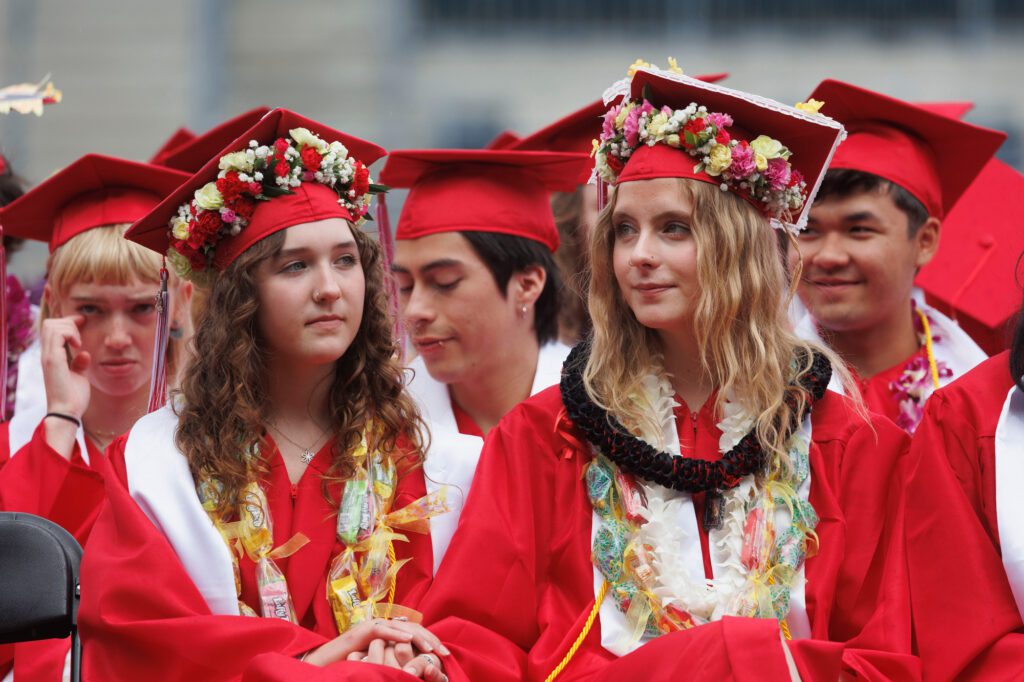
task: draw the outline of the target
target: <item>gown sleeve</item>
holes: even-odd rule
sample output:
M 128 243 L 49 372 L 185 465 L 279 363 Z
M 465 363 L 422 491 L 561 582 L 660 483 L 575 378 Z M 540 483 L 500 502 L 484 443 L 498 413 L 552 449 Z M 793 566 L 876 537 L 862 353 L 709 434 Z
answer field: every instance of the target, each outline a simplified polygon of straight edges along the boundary
M 967 417 L 969 412 L 954 393 L 938 392 L 929 400 L 924 418 L 916 433 L 911 453 L 913 468 L 907 479 L 907 506 L 906 531 L 916 643 L 923 662 L 926 680 L 994 680 L 1017 679 L 1024 675 L 1024 626 L 1004 571 L 998 547 L 986 525 L 979 463 L 992 441 L 975 438 L 975 426 Z

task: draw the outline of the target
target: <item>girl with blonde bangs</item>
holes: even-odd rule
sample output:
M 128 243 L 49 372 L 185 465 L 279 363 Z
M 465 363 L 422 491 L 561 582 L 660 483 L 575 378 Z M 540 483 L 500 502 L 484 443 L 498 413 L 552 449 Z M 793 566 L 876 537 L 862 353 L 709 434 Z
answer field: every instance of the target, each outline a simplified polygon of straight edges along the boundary
M 168 405 L 145 416 L 108 448 L 107 513 L 98 519 L 82 568 L 83 596 L 80 623 L 89 647 L 84 677 L 95 679 L 195 679 L 226 682 L 253 679 L 306 682 L 323 674 L 335 679 L 444 679 L 442 659 L 450 652 L 417 621 L 416 607 L 432 576 L 433 517 L 448 512 L 446 490 L 428 493 L 423 467 L 426 434 L 416 406 L 406 392 L 385 291 L 383 250 L 361 228 L 373 195 L 385 190 L 371 181 L 366 166 L 384 155 L 384 149 L 278 108 L 243 134 L 248 146 L 223 150 L 216 163 L 200 169 L 131 229 L 126 237 L 168 257 L 169 264 L 203 291 L 188 369 Z
M 38 342 L 19 357 L 19 387 L 14 416 L 0 428 L 0 510 L 34 513 L 58 523 L 85 545 L 104 497 L 102 450 L 148 411 L 158 333 L 157 295 L 160 290 L 161 258 L 123 239 L 129 224 L 146 213 L 187 176 L 178 172 L 114 158 L 89 155 L 71 164 L 0 211 L 5 234 L 49 242 L 48 277 L 41 303 Z M 69 642 L 51 640 L 15 646 L 14 674 L 17 679 L 60 679 Z M 174 284 L 168 297 L 171 328 L 182 329 L 177 320 L 187 319 L 191 284 Z M 174 374 L 180 342 L 170 341 L 165 362 Z
M 918 666 L 911 649 L 909 605 L 900 528 L 906 436 L 890 422 L 866 414 L 861 405 L 827 388 L 834 374 L 848 384 L 849 376 L 835 356 L 794 336 L 785 313 L 793 292 L 784 265 L 784 241 L 772 227 L 796 229 L 843 128 L 830 120 L 677 74 L 641 68 L 618 103 L 608 109 L 595 156 L 596 175 L 614 185 L 590 243 L 592 337 L 573 349 L 563 367 L 561 384 L 519 405 L 489 434 L 460 527 L 423 607 L 432 630 L 458 649 L 446 666 L 472 679 L 647 680 L 820 679 L 914 679 Z M 515 675 L 502 665 L 525 651 Z

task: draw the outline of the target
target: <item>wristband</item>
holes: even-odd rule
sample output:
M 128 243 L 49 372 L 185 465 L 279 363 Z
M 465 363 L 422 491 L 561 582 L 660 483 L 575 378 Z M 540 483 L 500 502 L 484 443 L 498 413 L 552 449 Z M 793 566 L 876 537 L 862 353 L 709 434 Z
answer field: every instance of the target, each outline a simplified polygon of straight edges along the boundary
M 48 412 L 43 419 L 53 417 L 57 418 L 74 423 L 79 429 L 82 425 L 82 424 L 80 419 L 68 414 L 56 412 Z

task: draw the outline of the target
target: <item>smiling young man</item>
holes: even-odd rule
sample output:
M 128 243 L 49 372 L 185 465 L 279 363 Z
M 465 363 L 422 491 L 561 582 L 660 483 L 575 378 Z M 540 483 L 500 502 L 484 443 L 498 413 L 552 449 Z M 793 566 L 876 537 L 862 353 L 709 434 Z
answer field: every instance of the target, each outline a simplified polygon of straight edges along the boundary
M 822 338 L 846 360 L 853 370 L 869 409 L 888 416 L 908 432 L 914 433 L 930 393 L 985 360 L 985 353 L 952 321 L 914 296 L 914 278 L 919 269 L 931 260 L 939 245 L 942 220 L 1000 145 L 1006 135 L 951 118 L 921 107 L 837 81 L 828 80 L 819 85 L 810 98 L 824 102 L 822 112 L 844 124 L 850 135 L 836 152 L 810 213 L 808 228 L 797 237 L 803 269 L 798 296 L 809 313 L 797 321 L 798 332 L 806 338 Z
M 519 402 L 559 381 L 563 361 L 570 349 L 557 341 L 559 281 L 553 254 L 560 242 L 548 200 L 549 192 L 570 190 L 590 161 L 585 154 L 478 150 L 455 151 L 431 150 L 391 152 L 381 177 L 388 186 L 411 188 L 397 227 L 395 256 L 392 268 L 399 289 L 401 310 L 416 357 L 412 363 L 409 389 L 430 429 L 430 448 L 424 463 L 428 488 L 448 483 L 455 492 L 452 512 L 430 520 L 435 572 L 449 544 L 438 540 L 440 531 L 450 541 L 473 477 L 486 434 Z

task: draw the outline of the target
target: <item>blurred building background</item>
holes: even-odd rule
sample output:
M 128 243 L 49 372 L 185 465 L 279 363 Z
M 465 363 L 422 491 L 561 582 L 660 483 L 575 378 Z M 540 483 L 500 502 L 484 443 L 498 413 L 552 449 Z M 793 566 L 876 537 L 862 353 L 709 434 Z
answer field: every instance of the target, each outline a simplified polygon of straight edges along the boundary
M 977 105 L 967 120 L 1005 130 L 1011 135 L 999 155 L 1018 168 L 1024 167 L 1024 95 L 1020 75 L 1024 57 L 1024 0 L 718 0 L 646 0 L 642 4 L 608 0 L 231 0 L 0 0 L 0 84 L 35 81 L 50 73 L 65 99 L 42 117 L 0 116 L 0 147 L 18 173 L 33 184 L 88 151 L 146 160 L 180 124 L 199 133 L 230 116 L 260 104 L 285 107 L 390 148 L 481 146 L 504 128 L 526 134 L 597 98 L 638 57 L 664 66 L 672 55 L 688 74 L 729 71 L 725 84 L 792 103 L 804 99 L 819 81 L 830 76 L 910 100 L 971 100 Z M 14 269 L 19 275 L 41 270 L 45 248 L 16 255 Z

